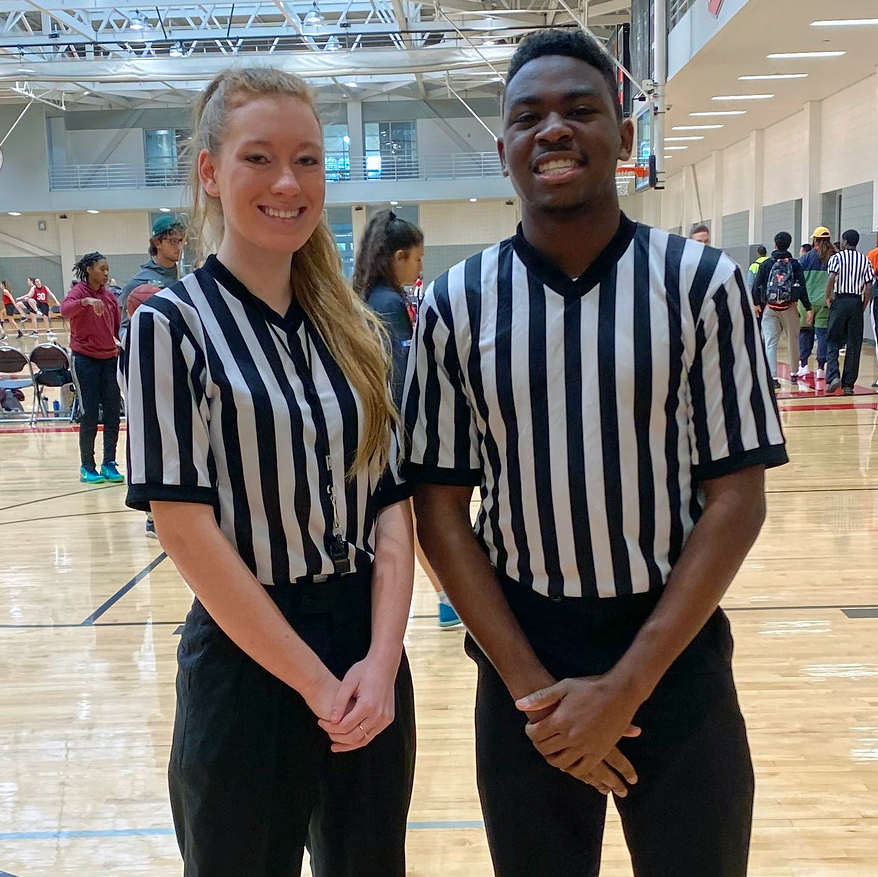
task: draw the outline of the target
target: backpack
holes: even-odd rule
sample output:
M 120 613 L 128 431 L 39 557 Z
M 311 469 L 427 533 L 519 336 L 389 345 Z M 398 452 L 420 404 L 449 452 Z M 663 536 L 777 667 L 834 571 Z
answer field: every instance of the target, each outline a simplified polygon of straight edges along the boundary
M 775 260 L 770 269 L 766 300 L 769 308 L 783 311 L 787 310 L 794 299 L 793 288 L 795 281 L 792 259 L 787 258 Z

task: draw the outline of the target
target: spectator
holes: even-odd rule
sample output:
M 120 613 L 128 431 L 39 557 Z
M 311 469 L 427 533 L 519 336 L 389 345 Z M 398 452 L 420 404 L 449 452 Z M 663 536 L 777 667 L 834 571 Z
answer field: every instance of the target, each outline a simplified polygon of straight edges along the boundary
M 813 247 L 811 243 L 803 243 L 800 248 L 800 254 L 799 258 L 801 260 L 807 253 L 811 251 Z
M 358 249 L 353 282 L 354 291 L 363 298 L 381 320 L 389 336 L 392 361 L 391 385 L 393 398 L 398 409 L 401 404 L 407 363 L 416 317 L 416 310 L 407 297 L 404 287 L 417 285 L 420 279 L 424 249 L 424 236 L 420 229 L 389 210 L 382 210 L 375 214 L 368 223 Z M 416 540 L 416 553 L 420 564 L 438 595 L 438 618 L 440 628 L 451 628 L 461 623 L 425 555 Z
M 16 321 L 14 316 L 17 310 L 24 319 L 25 315 L 16 303 L 13 294 L 10 289 L 6 280 L 0 282 L 0 290 L 2 290 L 2 304 L 5 315 L 11 322 L 14 329 L 17 333 L 17 338 L 23 338 L 23 333 Z M 8 336 L 5 331 L 0 328 L 0 341 L 6 340 Z
M 868 255 L 875 277 L 873 288 L 871 305 L 870 310 L 870 315 L 874 338 L 876 343 L 875 347 L 876 359 L 878 359 L 878 245 L 874 250 L 869 251 Z M 878 389 L 878 378 L 871 386 Z
M 29 337 L 38 337 L 39 333 L 37 318 L 39 311 L 35 301 L 32 297 L 35 279 L 29 276 L 28 281 L 29 287 L 27 293 L 15 300 L 16 309 L 24 316 L 30 319 L 33 327 L 31 332 L 27 333 Z
M 707 246 L 711 246 L 711 233 L 709 227 L 703 224 L 693 226 L 689 234 L 689 239 L 701 242 Z
M 39 278 L 34 278 L 33 285 L 29 291 L 28 296 L 35 306 L 39 314 L 41 314 L 45 321 L 47 334 L 50 336 L 49 341 L 54 340 L 52 334 L 50 312 L 50 298 L 53 305 L 58 306 L 59 302 L 50 289 L 42 283 Z
M 863 336 L 863 313 L 869 302 L 875 273 L 867 256 L 857 251 L 860 237 L 856 230 L 851 229 L 844 232 L 842 236 L 844 246 L 829 259 L 828 267 L 829 276 L 825 296 L 827 305 L 830 309 L 828 324 L 827 369 L 827 392 L 833 393 L 841 386 L 845 395 L 853 395 L 858 372 Z M 840 373 L 838 357 L 841 345 L 846 347 L 844 373 Z
M 808 296 L 811 303 L 814 316 L 812 325 L 807 325 L 807 311 L 801 301 L 798 306 L 800 317 L 799 346 L 800 367 L 798 373 L 799 378 L 807 377 L 810 373 L 808 362 L 814 345 L 815 335 L 817 343 L 817 369 L 815 375 L 816 381 L 825 380 L 826 374 L 828 309 L 825 299 L 825 293 L 827 281 L 827 265 L 830 258 L 836 251 L 832 243 L 829 230 L 822 226 L 815 229 L 812 237 L 813 247 L 800 262 L 805 277 Z
M 115 461 L 119 429 L 121 398 L 116 372 L 120 310 L 115 296 L 106 286 L 109 276 L 108 260 L 100 253 L 94 252 L 84 256 L 73 268 L 80 280 L 67 295 L 61 306 L 62 315 L 69 321 L 70 341 L 81 398 L 82 418 L 80 423 L 79 440 L 81 461 L 80 482 L 96 484 L 106 481 L 117 483 L 124 481 Z M 103 412 L 103 462 L 99 473 L 96 468 L 94 450 L 100 407 Z
M 781 388 L 777 373 L 777 352 L 780 336 L 784 331 L 787 335 L 790 382 L 796 385 L 798 378 L 798 339 L 799 321 L 796 303 L 801 301 L 806 310 L 806 319 L 809 324 L 813 319 L 813 313 L 807 291 L 805 277 L 798 261 L 794 259 L 789 251 L 793 239 L 788 232 L 782 231 L 775 236 L 775 251 L 759 268 L 753 288 L 753 296 L 757 311 L 762 314 L 762 329 L 770 371 L 775 389 Z
M 749 266 L 747 282 L 748 288 L 752 290 L 760 266 L 768 259 L 767 250 L 762 244 L 757 247 L 757 257 L 751 265 Z
M 126 306 L 128 296 L 132 290 L 141 285 L 149 285 L 164 288 L 172 286 L 178 279 L 178 263 L 181 261 L 186 229 L 185 224 L 172 214 L 160 216 L 153 224 L 148 251 L 150 258 L 126 284 L 123 289 L 120 304 L 122 311 L 121 331 L 126 331 L 130 320 Z

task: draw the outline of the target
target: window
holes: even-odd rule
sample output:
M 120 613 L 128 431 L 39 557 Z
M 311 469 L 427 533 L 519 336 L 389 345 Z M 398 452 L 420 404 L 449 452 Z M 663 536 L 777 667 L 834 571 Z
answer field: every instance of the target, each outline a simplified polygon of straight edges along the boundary
M 353 227 L 350 207 L 329 207 L 325 210 L 327 222 L 335 238 L 342 264 L 343 274 L 349 281 L 352 277 L 354 266 Z
M 324 141 L 326 177 L 328 181 L 350 180 L 350 138 L 348 134 L 347 124 L 331 124 L 324 127 Z
M 192 135 L 190 129 L 145 129 L 144 136 L 145 172 L 147 185 L 177 185 L 185 181 Z
M 389 122 L 365 123 L 365 143 L 367 179 L 392 179 L 415 178 L 418 174 L 417 130 L 415 121 L 395 121 Z

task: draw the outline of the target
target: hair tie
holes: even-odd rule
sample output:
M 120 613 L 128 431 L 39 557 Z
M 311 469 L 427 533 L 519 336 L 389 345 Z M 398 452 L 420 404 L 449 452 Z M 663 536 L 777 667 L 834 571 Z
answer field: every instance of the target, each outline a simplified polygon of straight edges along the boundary
M 397 219 L 396 215 L 393 211 L 389 211 L 388 221 L 393 221 Z

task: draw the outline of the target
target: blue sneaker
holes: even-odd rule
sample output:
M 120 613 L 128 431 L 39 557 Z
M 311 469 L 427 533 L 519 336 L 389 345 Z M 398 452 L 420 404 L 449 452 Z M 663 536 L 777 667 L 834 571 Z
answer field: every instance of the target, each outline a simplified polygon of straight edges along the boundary
M 103 464 L 101 467 L 100 473 L 103 478 L 112 483 L 121 483 L 125 480 L 123 475 L 118 470 L 116 461 L 111 461 Z
M 438 623 L 440 628 L 447 628 L 454 627 L 462 623 L 460 618 L 452 606 L 443 602 L 439 603 Z
M 84 467 L 80 467 L 80 482 L 92 484 L 100 484 L 105 482 L 105 477 L 94 469 L 87 469 Z

